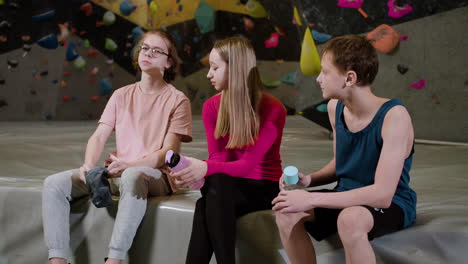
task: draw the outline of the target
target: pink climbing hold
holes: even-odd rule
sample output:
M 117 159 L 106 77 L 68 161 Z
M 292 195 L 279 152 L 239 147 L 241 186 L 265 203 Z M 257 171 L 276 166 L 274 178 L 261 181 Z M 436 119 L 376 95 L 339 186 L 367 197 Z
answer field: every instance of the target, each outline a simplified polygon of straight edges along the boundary
M 270 36 L 264 43 L 266 48 L 274 48 L 278 46 L 279 42 L 279 34 L 275 32 L 270 35 Z
M 339 0 L 337 6 L 347 8 L 356 8 L 356 9 L 361 7 L 364 1 L 365 0 Z
M 425 79 L 421 79 L 421 80 L 411 84 L 411 86 L 410 84 L 411 88 L 418 89 L 418 90 L 426 88 L 425 87 L 425 83 L 426 83 Z
M 394 18 L 400 18 L 408 14 L 413 11 L 413 7 L 408 4 L 404 4 L 403 6 L 397 6 L 397 3 L 396 5 L 395 0 L 390 0 L 386 3 L 389 8 L 388 12 L 388 16 Z

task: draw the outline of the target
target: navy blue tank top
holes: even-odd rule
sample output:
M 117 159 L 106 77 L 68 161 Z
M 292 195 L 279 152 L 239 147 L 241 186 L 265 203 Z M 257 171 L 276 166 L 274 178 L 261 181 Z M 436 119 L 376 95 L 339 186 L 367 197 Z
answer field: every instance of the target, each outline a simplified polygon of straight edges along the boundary
M 382 127 L 386 113 L 393 107 L 397 105 L 403 105 L 399 99 L 392 99 L 383 104 L 367 127 L 355 133 L 349 131 L 345 123 L 343 114 L 344 104 L 340 101 L 338 101 L 335 118 L 336 140 L 336 175 L 338 179 L 338 183 L 334 190 L 341 191 L 345 191 L 370 185 L 374 183 L 376 170 L 383 144 L 382 133 Z M 412 163 L 414 149 L 414 145 L 411 154 L 405 160 L 404 165 L 398 185 L 394 196 L 392 202 L 399 206 L 404 212 L 404 227 L 411 226 L 416 217 L 416 203 L 417 199 L 416 194 L 409 186 L 410 178 L 409 173 Z

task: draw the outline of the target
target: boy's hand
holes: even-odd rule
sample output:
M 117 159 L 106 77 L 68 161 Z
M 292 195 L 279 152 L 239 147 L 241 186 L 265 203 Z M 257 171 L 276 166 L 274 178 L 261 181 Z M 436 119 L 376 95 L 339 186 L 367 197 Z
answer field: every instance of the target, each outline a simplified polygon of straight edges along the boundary
M 311 193 L 303 190 L 298 190 L 286 191 L 282 190 L 279 194 L 272 202 L 274 205 L 272 209 L 275 211 L 278 211 L 282 213 L 293 213 L 304 212 L 309 210 L 313 208 L 309 202 L 311 198 Z
M 126 162 L 117 158 L 112 152 L 109 156 L 111 162 L 109 166 L 107 168 L 108 172 L 108 176 L 111 178 L 120 177 L 121 173 L 130 166 L 129 163 Z
M 86 180 L 85 176 L 90 169 L 91 171 L 91 168 L 85 164 L 83 164 L 79 169 L 79 176 L 80 180 L 84 182 L 86 185 Z
M 311 181 L 311 177 L 310 173 L 309 175 L 304 175 L 303 173 L 299 172 L 299 180 L 297 184 L 301 186 L 306 188 L 310 186 Z
M 304 175 L 304 174 L 299 172 L 298 178 L 299 176 L 299 180 L 297 184 L 297 185 L 301 186 L 305 188 L 309 187 L 311 180 L 310 175 Z M 282 175 L 279 181 L 279 187 L 281 191 L 283 191 L 285 187 L 286 183 L 284 181 L 284 175 Z
M 112 163 L 113 159 L 116 159 L 116 151 L 112 151 L 114 152 L 110 152 L 104 162 L 104 165 L 106 168 Z

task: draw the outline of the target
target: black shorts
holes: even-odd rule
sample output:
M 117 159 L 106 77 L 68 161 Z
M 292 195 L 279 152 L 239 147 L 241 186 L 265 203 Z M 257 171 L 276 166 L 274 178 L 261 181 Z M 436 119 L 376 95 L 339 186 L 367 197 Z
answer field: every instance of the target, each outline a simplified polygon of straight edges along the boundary
M 368 234 L 369 240 L 390 233 L 403 229 L 404 223 L 404 214 L 402 209 L 396 204 L 392 203 L 390 207 L 385 209 L 377 208 L 373 208 L 369 206 L 362 206 L 365 208 L 372 214 L 374 221 L 374 226 Z M 314 208 L 315 217 L 314 221 L 307 221 L 304 225 L 308 233 L 318 241 L 320 241 L 327 237 L 337 233 L 337 222 L 338 216 L 343 209 Z M 320 190 L 320 192 L 334 192 L 331 190 Z

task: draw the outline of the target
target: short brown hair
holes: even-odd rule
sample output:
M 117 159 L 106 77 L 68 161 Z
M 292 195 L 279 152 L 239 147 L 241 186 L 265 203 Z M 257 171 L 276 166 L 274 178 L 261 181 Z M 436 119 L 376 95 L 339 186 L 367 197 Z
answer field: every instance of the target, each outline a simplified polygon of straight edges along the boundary
M 168 83 L 174 80 L 178 70 L 179 66 L 179 58 L 177 52 L 176 43 L 172 35 L 167 32 L 163 30 L 153 30 L 145 33 L 139 40 L 135 48 L 132 58 L 132 63 L 136 70 L 137 70 L 139 74 L 141 70 L 138 64 L 138 58 L 140 50 L 140 46 L 142 45 L 145 38 L 149 35 L 153 35 L 153 34 L 157 35 L 161 37 L 167 41 L 168 49 L 168 55 L 169 53 L 168 59 L 170 59 L 172 63 L 170 68 L 166 69 L 164 72 L 163 79 Z
M 322 56 L 326 53 L 330 53 L 333 59 L 332 61 L 341 73 L 351 70 L 357 73 L 357 84 L 362 85 L 370 85 L 374 80 L 378 72 L 379 64 L 377 52 L 370 42 L 366 37 L 357 35 L 344 35 L 330 40 L 325 44 L 322 52 Z

